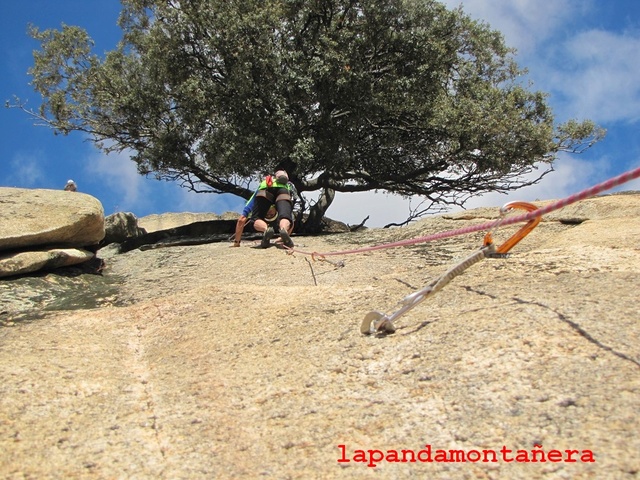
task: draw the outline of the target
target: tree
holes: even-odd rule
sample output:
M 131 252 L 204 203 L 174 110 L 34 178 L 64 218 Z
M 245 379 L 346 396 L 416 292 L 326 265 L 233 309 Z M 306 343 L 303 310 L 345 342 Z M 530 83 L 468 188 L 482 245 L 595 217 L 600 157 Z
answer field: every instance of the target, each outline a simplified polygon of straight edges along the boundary
M 57 133 L 86 132 L 103 151 L 131 151 L 140 173 L 175 181 L 192 190 L 251 196 L 250 181 L 279 167 L 287 169 L 300 194 L 319 191 L 318 201 L 308 207 L 307 231 L 317 229 L 336 192 L 385 191 L 405 196 L 420 195 L 433 205 L 462 204 L 471 196 L 490 191 L 507 192 L 538 181 L 551 170 L 558 151 L 582 152 L 605 133 L 590 121 L 573 121 L 556 126 L 544 93 L 530 90 L 521 81 L 523 73 L 499 33 L 465 15 L 461 9 L 449 10 L 434 0 L 124 0 L 119 22 L 124 34 L 117 48 L 101 58 L 91 52 L 93 42 L 82 28 L 63 25 L 60 30 L 31 30 L 31 35 L 42 43 L 30 73 L 43 102 L 38 112 L 31 112 Z M 536 180 L 526 181 L 521 177 L 542 165 L 546 167 Z

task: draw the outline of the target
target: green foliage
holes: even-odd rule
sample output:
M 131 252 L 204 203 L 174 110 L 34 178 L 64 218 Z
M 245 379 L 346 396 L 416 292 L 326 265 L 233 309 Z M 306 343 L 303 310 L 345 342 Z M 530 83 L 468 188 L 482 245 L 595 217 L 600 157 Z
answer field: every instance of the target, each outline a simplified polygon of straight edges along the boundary
M 191 189 L 250 195 L 243 182 L 284 165 L 300 192 L 322 190 L 330 200 L 334 191 L 352 192 L 379 189 L 403 195 L 424 195 L 434 203 L 460 203 L 475 193 L 512 190 L 528 184 L 517 178 L 541 162 L 550 164 L 559 150 L 579 151 L 599 138 L 603 132 L 590 122 L 572 122 L 556 128 L 544 93 L 529 90 L 521 84 L 522 73 L 499 33 L 465 15 L 460 9 L 451 11 L 433 0 L 191 0 L 124 0 L 120 23 L 124 35 L 117 49 L 100 58 L 91 54 L 91 40 L 81 28 L 63 26 L 61 31 L 32 29 L 32 35 L 42 43 L 32 70 L 34 87 L 45 98 L 39 116 L 58 132 L 85 131 L 105 150 L 132 150 L 141 173 L 153 173 L 159 178 L 179 180 Z M 330 201 L 318 202 L 315 220 L 327 209 Z

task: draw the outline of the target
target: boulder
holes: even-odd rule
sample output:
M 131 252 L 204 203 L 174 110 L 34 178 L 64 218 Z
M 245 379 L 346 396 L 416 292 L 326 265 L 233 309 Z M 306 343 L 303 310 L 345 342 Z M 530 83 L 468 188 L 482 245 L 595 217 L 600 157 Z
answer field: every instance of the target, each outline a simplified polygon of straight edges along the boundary
M 99 200 L 87 194 L 58 190 L 7 188 L 0 188 L 0 250 L 25 250 L 40 246 L 81 247 L 97 245 L 104 237 L 105 233 L 103 207 Z
M 48 250 L 28 251 L 2 255 L 0 257 L 0 278 L 5 277 L 30 273 L 44 269 L 52 269 L 79 264 L 90 260 L 94 257 L 94 253 L 80 249 L 46 249 Z
M 103 247 L 112 243 L 121 243 L 128 239 L 137 237 L 146 234 L 146 230 L 138 226 L 138 219 L 133 213 L 127 212 L 120 212 L 110 215 L 105 218 L 105 236 L 101 244 Z

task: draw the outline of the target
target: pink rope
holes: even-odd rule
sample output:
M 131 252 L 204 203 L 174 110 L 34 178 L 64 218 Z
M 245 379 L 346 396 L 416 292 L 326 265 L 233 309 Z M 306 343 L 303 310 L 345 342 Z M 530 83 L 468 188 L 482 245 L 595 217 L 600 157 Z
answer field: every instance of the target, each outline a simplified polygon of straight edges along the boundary
M 289 252 L 320 257 L 361 253 L 396 247 L 418 244 L 481 231 L 491 230 L 499 225 L 500 227 L 528 221 L 534 218 L 539 217 L 577 202 L 611 189 L 640 177 L 640 166 L 624 173 L 565 198 L 551 203 L 546 206 L 525 214 L 520 215 L 454 230 L 445 231 L 436 234 L 363 248 L 325 253 L 309 252 L 293 249 Z

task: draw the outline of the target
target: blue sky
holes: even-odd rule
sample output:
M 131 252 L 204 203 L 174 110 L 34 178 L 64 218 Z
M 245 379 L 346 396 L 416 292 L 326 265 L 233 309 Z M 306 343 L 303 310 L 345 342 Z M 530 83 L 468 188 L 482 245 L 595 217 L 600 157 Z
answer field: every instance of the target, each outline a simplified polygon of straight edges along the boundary
M 607 138 L 582 155 L 562 155 L 556 163 L 555 170 L 537 185 L 508 195 L 491 194 L 472 200 L 467 207 L 501 205 L 507 201 L 560 198 L 640 165 L 640 3 L 636 0 L 557 0 L 550 2 L 535 0 L 443 0 L 450 7 L 461 5 L 472 17 L 484 20 L 504 34 L 508 45 L 517 48 L 519 66 L 528 68 L 533 88 L 551 93 L 549 101 L 558 121 L 589 118 L 608 130 Z M 101 200 L 107 215 L 119 211 L 130 211 L 141 217 L 152 213 L 175 212 L 212 212 L 239 211 L 244 201 L 229 195 L 193 194 L 173 184 L 137 175 L 135 165 L 125 154 L 105 156 L 79 133 L 57 137 L 47 128 L 33 126 L 33 120 L 19 110 L 1 108 L 0 113 L 0 186 L 61 189 L 69 178 L 75 180 L 80 190 Z M 25 0 L 0 2 L 0 101 L 11 100 L 14 94 L 36 109 L 41 101 L 30 85 L 27 70 L 33 63 L 32 51 L 38 46 L 26 33 L 29 22 L 41 28 L 59 28 L 62 23 L 84 27 L 95 42 L 97 54 L 113 49 L 122 34 L 116 23 L 121 6 L 118 0 Z M 368 226 L 380 226 L 393 221 L 403 221 L 418 203 L 390 195 L 366 193 L 362 194 L 339 194 L 328 212 L 329 217 L 356 224 L 369 214 Z M 640 181 L 623 185 L 622 190 L 640 190 Z

